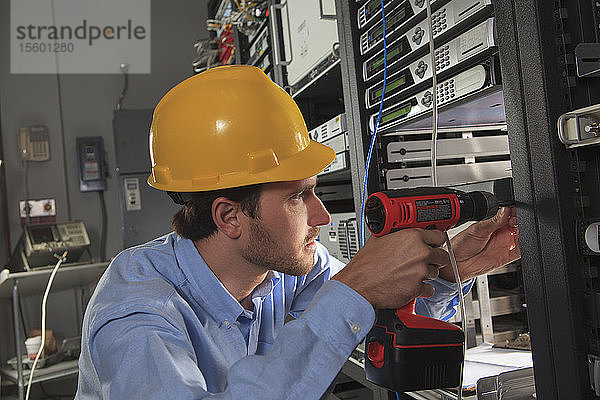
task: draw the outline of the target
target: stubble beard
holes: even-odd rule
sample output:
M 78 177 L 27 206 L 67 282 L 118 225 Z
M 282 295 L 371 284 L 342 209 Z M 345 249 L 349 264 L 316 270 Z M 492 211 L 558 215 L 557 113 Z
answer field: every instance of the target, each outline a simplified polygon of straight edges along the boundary
M 294 276 L 299 276 L 306 275 L 312 268 L 314 264 L 314 250 L 310 252 L 311 256 L 305 258 L 293 253 L 293 248 L 282 249 L 281 244 L 277 242 L 258 220 L 250 220 L 250 236 L 248 244 L 242 251 L 242 257 L 247 261 L 263 268 Z M 304 246 L 313 240 L 318 236 L 320 229 L 317 227 L 312 227 L 309 231 L 302 246 Z

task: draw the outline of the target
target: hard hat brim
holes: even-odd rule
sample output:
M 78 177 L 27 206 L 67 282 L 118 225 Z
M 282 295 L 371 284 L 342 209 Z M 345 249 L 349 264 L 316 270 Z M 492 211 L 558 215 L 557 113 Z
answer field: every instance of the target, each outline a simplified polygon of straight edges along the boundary
M 321 172 L 334 161 L 336 154 L 333 149 L 311 139 L 309 144 L 302 150 L 284 160 L 278 160 L 279 164 L 272 168 L 256 173 L 245 171 L 222 175 L 215 177 L 212 181 L 202 180 L 173 180 L 169 182 L 158 182 L 152 173 L 148 178 L 148 184 L 156 189 L 180 192 L 195 192 L 216 190 L 264 183 L 300 180 L 314 176 Z

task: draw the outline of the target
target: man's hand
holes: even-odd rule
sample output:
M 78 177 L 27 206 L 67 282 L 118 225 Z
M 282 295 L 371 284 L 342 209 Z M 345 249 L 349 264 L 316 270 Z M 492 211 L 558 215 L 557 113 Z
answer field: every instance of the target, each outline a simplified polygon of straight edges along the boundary
M 505 265 L 520 258 L 520 249 L 518 239 L 516 212 L 515 207 L 502 207 L 493 218 L 476 223 L 460 233 L 451 240 L 458 266 L 461 282 L 489 272 L 497 268 Z M 452 267 L 448 265 L 440 270 L 440 277 L 451 282 L 456 282 Z
M 440 247 L 444 242 L 444 237 L 441 231 L 430 231 L 419 229 L 405 229 L 379 238 L 372 236 L 365 245 L 354 257 L 346 267 L 332 278 L 341 281 L 355 290 L 369 301 L 375 309 L 383 309 L 400 308 L 416 297 L 429 297 L 433 295 L 434 287 L 422 281 L 435 279 L 438 275 L 440 266 L 449 264 L 449 254 Z

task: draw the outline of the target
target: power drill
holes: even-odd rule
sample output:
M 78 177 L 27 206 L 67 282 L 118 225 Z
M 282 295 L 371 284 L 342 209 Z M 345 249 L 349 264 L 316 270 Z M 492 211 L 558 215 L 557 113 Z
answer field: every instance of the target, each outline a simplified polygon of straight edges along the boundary
M 366 376 L 369 381 L 397 392 L 456 387 L 460 385 L 461 366 L 463 357 L 464 332 L 454 324 L 415 314 L 415 300 L 401 308 L 394 310 L 376 310 L 376 320 L 373 327 L 366 337 L 367 357 L 365 364 Z M 440 187 L 425 187 L 421 188 L 392 190 L 374 193 L 368 199 L 365 205 L 365 221 L 370 231 L 376 236 L 381 236 L 401 229 L 412 228 L 435 229 L 444 231 L 468 221 L 478 221 L 492 217 L 499 208 L 498 202 L 492 194 L 482 191 L 466 192 Z

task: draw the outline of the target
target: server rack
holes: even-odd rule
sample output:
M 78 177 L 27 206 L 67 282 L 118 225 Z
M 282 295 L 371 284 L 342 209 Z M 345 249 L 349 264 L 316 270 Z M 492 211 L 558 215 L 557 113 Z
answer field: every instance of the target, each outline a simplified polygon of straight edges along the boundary
M 497 13 L 501 28 L 499 43 L 505 80 L 506 105 L 513 159 L 516 200 L 520 203 L 519 212 L 525 283 L 532 339 L 536 386 L 540 399 L 596 398 L 599 393 L 592 391 L 589 375 L 596 367 L 588 368 L 587 355 L 598 355 L 597 304 L 591 299 L 598 294 L 597 269 L 600 264 L 598 255 L 587 255 L 577 239 L 577 224 L 589 218 L 598 219 L 599 190 L 598 148 L 586 147 L 567 150 L 557 137 L 557 122 L 561 114 L 599 102 L 597 78 L 577 76 L 575 51 L 577 44 L 598 42 L 598 2 L 582 1 L 553 1 L 552 6 L 542 1 L 505 1 L 498 2 Z
M 282 81 L 278 82 L 294 99 L 302 112 L 311 137 L 316 140 L 325 142 L 336 150 L 336 158 L 332 164 L 321 173 L 315 191 L 331 213 L 354 213 L 354 206 L 351 183 L 348 134 L 346 130 L 340 68 L 339 43 L 334 0 L 282 1 L 278 8 L 280 12 L 274 26 L 280 34 L 281 55 L 276 62 L 282 69 Z M 322 136 L 329 130 L 329 138 Z
M 441 111 L 438 117 L 437 185 L 457 187 L 465 190 L 492 190 L 492 181 L 510 176 L 511 165 L 501 86 L 500 64 L 498 59 L 493 8 L 489 0 L 438 0 L 433 3 L 433 35 L 435 47 L 435 70 L 438 78 L 437 101 Z M 368 192 L 432 185 L 431 148 L 431 110 L 433 106 L 432 78 L 433 62 L 429 53 L 429 30 L 424 1 L 405 1 L 387 1 L 386 27 L 388 72 L 385 101 L 368 182 Z M 383 86 L 383 29 L 377 0 L 358 3 L 358 24 L 363 28 L 352 27 L 353 43 L 342 58 L 343 68 L 353 68 L 357 76 L 354 82 L 344 87 L 346 110 L 350 118 L 357 118 L 362 127 L 353 129 L 354 143 L 351 147 L 355 154 L 352 178 L 356 210 L 361 209 L 364 162 L 377 115 Z M 486 285 L 476 285 L 473 298 L 473 329 L 468 331 L 469 345 L 486 341 L 500 342 L 514 338 L 527 330 L 522 303 L 522 283 L 518 276 L 518 265 L 514 265 L 498 276 L 483 277 Z M 369 9 L 372 17 L 363 24 L 362 11 Z M 351 93 L 351 85 L 356 85 L 358 94 Z M 346 36 L 341 42 L 348 44 Z M 514 286 L 506 287 L 508 281 Z
M 320 174 L 316 192 L 330 212 L 353 212 L 353 206 L 347 139 L 341 90 L 341 77 L 337 49 L 336 16 L 332 14 L 333 0 L 312 0 L 306 3 L 301 0 L 290 2 L 278 0 L 266 0 L 268 11 L 267 17 L 253 35 L 247 36 L 234 26 L 235 63 L 255 65 L 261 68 L 271 79 L 294 97 L 302 112 L 311 135 L 315 140 L 322 141 L 326 139 L 320 133 L 335 126 L 342 131 L 329 131 L 331 136 L 329 144 L 337 149 L 336 161 Z M 211 0 L 208 4 L 208 15 L 219 20 L 223 9 L 237 7 L 236 3 L 231 0 Z M 295 73 L 288 80 L 288 69 L 293 62 L 302 65 L 293 65 Z M 331 53 L 327 52 L 323 45 L 327 41 L 332 41 Z M 314 38 L 326 41 L 318 44 L 316 52 L 314 45 Z M 303 38 L 307 40 L 302 46 L 298 47 L 298 41 Z
M 273 36 L 270 22 L 271 16 L 265 19 L 256 32 L 250 36 L 245 36 L 234 26 L 236 49 L 236 64 L 244 64 L 253 65 L 264 71 L 271 79 L 275 81 L 275 68 L 274 55 L 276 42 L 273 41 Z
M 508 135 L 519 222 L 524 287 L 528 311 L 527 315 L 532 341 L 537 399 L 591 399 L 600 395 L 598 384 L 590 381 L 590 376 L 598 375 L 600 347 L 600 311 L 598 272 L 599 256 L 582 238 L 582 230 L 599 220 L 600 193 L 598 148 L 584 146 L 567 150 L 558 138 L 557 122 L 562 114 L 599 103 L 597 75 L 600 53 L 597 48 L 600 8 L 594 1 L 495 0 L 484 8 L 491 13 L 480 18 L 494 17 L 498 52 L 496 60 L 502 70 L 493 89 L 478 93 L 475 101 L 446 108 L 452 114 L 448 120 L 463 115 L 459 110 L 478 106 L 477 98 L 490 105 L 491 95 L 503 103 L 506 113 L 505 125 Z M 363 61 L 372 49 L 366 50 L 360 36 L 367 24 L 357 16 L 360 8 L 372 2 L 338 0 L 336 4 L 341 48 L 341 70 L 346 117 L 349 131 L 350 159 L 355 208 L 360 209 L 362 185 L 365 175 L 365 164 L 371 129 L 369 118 L 372 114 L 362 100 L 368 87 L 364 82 Z M 368 192 L 385 189 L 382 164 L 376 161 L 369 167 Z M 598 118 L 588 115 L 587 132 L 597 136 Z M 375 148 L 375 160 L 385 160 L 385 150 L 380 139 Z M 425 113 L 409 128 L 418 129 L 431 123 Z M 450 2 L 438 1 L 433 3 L 434 14 Z M 591 44 L 583 53 L 574 51 L 581 42 Z M 488 123 L 499 123 L 498 116 L 490 110 Z M 402 33 L 391 31 L 389 41 L 400 40 Z M 387 1 L 385 11 L 391 10 L 401 2 Z M 397 128 L 409 127 L 398 123 Z M 424 3 L 416 0 L 413 5 Z M 496 90 L 502 84 L 503 91 Z
M 258 26 L 255 32 L 249 35 L 244 34 L 235 24 L 233 28 L 234 39 L 233 43 L 234 49 L 234 64 L 244 64 L 253 65 L 263 70 L 271 79 L 282 87 L 286 85 L 285 70 L 285 64 L 280 61 L 284 58 L 283 39 L 283 33 L 280 28 L 282 21 L 282 3 L 278 0 L 269 0 L 264 2 L 266 8 L 266 12 L 262 21 Z M 231 0 L 210 0 L 208 3 L 208 15 L 212 17 L 219 17 L 219 11 L 229 5 L 234 8 L 238 5 Z

